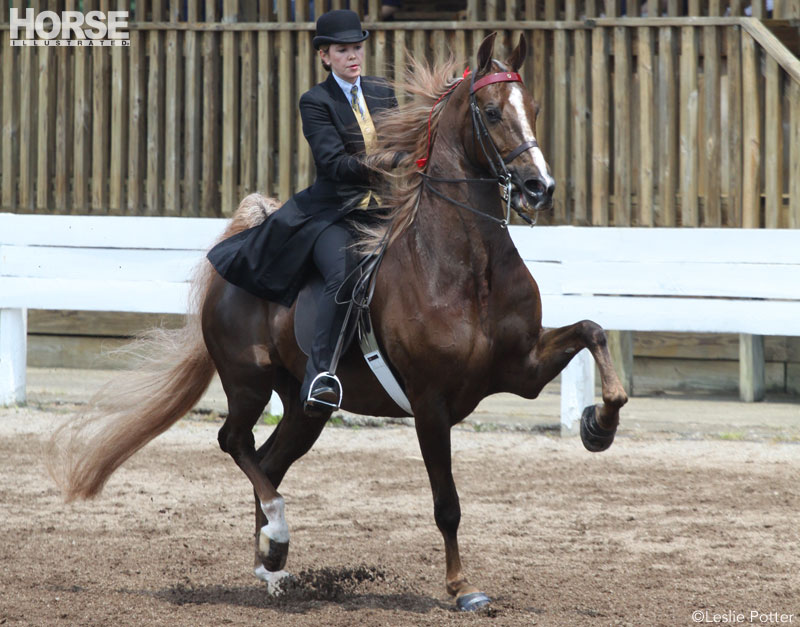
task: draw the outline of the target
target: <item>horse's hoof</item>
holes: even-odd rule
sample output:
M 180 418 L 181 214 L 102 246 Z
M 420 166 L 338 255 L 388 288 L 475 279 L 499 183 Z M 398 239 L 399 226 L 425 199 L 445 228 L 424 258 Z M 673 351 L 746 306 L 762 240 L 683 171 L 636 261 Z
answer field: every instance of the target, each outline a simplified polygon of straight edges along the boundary
M 616 429 L 610 431 L 602 428 L 598 424 L 596 418 L 596 405 L 586 406 L 583 412 L 580 423 L 580 433 L 583 444 L 586 449 L 591 452 L 600 452 L 604 451 L 610 447 L 615 437 Z
M 268 571 L 262 564 L 255 569 L 254 574 L 257 578 L 267 584 L 267 591 L 270 596 L 279 596 L 285 593 L 290 585 L 294 582 L 296 578 L 286 571 L 282 570 L 274 572 Z
M 467 594 L 457 598 L 456 603 L 459 610 L 464 611 L 475 611 L 489 604 L 490 602 L 490 598 L 482 592 L 476 592 L 474 593 Z
M 285 566 L 288 556 L 289 542 L 278 542 L 268 538 L 262 533 L 261 535 L 258 555 L 259 559 L 267 571 L 273 572 L 279 571 Z

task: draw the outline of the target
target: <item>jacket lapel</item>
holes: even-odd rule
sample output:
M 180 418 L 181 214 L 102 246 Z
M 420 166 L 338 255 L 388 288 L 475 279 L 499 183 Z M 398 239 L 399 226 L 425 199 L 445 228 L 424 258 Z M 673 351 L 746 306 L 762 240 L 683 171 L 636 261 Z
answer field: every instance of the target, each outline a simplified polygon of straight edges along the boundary
M 358 126 L 351 105 L 331 73 L 323 84 L 334 102 L 334 109 L 344 125 L 348 129 L 354 127 L 358 132 Z

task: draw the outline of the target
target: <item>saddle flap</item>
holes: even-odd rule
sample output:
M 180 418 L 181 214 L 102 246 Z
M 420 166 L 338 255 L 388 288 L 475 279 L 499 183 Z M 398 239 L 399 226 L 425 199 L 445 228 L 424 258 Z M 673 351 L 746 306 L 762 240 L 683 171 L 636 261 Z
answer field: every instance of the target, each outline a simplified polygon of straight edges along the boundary
M 324 288 L 324 282 L 322 276 L 317 272 L 312 272 L 298 295 L 294 315 L 294 331 L 297 344 L 306 356 L 310 358 L 316 327 L 316 323 L 318 312 L 318 304 Z M 342 355 L 347 350 L 352 341 L 354 334 L 355 316 L 351 316 L 348 322 L 347 335 L 345 339 L 345 344 L 342 348 Z
M 294 331 L 297 344 L 306 356 L 310 356 L 314 336 L 319 300 L 324 288 L 324 283 L 321 275 L 315 272 L 310 277 L 299 293 L 297 298 L 294 316 Z

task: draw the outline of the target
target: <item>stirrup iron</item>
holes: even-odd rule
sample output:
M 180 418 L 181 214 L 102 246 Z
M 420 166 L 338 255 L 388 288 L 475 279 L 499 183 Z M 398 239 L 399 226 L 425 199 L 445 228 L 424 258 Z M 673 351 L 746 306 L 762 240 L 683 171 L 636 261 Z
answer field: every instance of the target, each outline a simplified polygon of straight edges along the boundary
M 341 406 L 343 393 L 342 385 L 339 379 L 336 375 L 329 372 L 322 372 L 314 377 L 309 387 L 309 391 L 305 402 L 315 406 L 323 406 L 334 411 L 338 410 Z M 315 398 L 311 396 L 313 390 L 318 380 L 322 380 L 338 391 L 338 400 L 335 404 L 330 402 Z

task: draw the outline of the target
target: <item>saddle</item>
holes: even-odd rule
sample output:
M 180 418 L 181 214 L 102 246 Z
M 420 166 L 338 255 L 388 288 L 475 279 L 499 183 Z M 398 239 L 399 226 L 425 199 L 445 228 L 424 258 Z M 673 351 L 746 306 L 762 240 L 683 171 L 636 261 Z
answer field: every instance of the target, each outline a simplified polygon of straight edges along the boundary
M 358 337 L 359 346 L 368 365 L 384 389 L 399 407 L 409 415 L 413 415 L 409 402 L 403 389 L 388 361 L 383 355 L 372 324 L 369 309 L 373 285 L 373 280 L 382 259 L 382 254 L 368 256 L 360 262 L 354 275 L 346 280 L 344 285 L 350 292 L 349 308 L 345 323 L 342 328 L 330 372 L 334 375 L 339 357 L 343 355 L 353 343 L 354 338 Z M 297 344 L 306 356 L 310 356 L 318 310 L 317 304 L 324 287 L 322 276 L 317 272 L 313 272 L 299 293 L 294 316 L 294 331 Z

